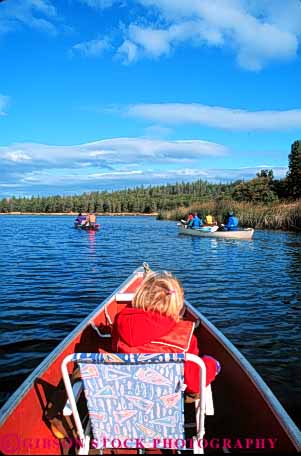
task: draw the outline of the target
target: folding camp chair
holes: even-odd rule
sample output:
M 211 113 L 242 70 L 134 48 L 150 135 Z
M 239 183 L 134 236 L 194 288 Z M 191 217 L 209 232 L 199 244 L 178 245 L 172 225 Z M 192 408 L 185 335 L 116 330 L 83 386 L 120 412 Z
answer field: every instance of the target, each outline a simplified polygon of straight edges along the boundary
M 153 448 L 183 450 L 188 449 L 185 439 L 184 422 L 184 391 L 186 387 L 184 383 L 184 361 L 188 360 L 197 364 L 200 368 L 200 399 L 196 401 L 196 435 L 188 446 L 193 447 L 194 453 L 203 454 L 201 441 L 204 435 L 204 422 L 206 398 L 206 390 L 205 386 L 206 370 L 204 362 L 197 356 L 190 354 L 109 354 L 77 353 L 66 356 L 62 364 L 62 373 L 69 402 L 66 408 L 72 412 L 79 439 L 83 444 L 79 450 L 78 454 L 88 454 L 90 445 L 94 448 L 104 449 L 109 448 Z M 85 430 L 77 406 L 77 399 L 80 395 L 77 387 L 74 393 L 69 377 L 67 366 L 71 361 L 79 365 L 83 388 L 88 408 L 89 422 Z M 90 428 L 92 432 L 92 442 L 90 435 Z

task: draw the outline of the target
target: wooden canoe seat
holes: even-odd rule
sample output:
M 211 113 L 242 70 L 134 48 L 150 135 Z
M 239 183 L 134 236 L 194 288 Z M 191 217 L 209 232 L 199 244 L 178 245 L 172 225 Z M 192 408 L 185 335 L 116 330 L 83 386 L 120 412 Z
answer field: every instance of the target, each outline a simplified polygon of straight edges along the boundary
M 131 303 L 133 299 L 134 295 L 134 293 L 119 293 L 115 295 L 115 299 L 117 303 Z

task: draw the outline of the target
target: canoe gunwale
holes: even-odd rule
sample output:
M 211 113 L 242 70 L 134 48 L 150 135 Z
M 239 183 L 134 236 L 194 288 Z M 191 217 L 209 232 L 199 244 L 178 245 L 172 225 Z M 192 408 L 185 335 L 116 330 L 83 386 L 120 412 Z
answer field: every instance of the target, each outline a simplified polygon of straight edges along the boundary
M 184 303 L 192 314 L 201 321 L 201 325 L 205 326 L 208 331 L 223 347 L 243 370 L 245 374 L 246 374 L 262 397 L 265 402 L 268 406 L 277 420 L 284 429 L 294 445 L 297 451 L 301 453 L 301 431 L 290 417 L 275 395 L 256 370 L 246 358 L 219 329 L 218 329 L 200 312 L 187 301 Z
M 28 391 L 34 384 L 36 378 L 41 376 L 50 366 L 57 357 L 71 344 L 74 339 L 82 333 L 82 332 L 97 315 L 105 308 L 107 304 L 113 300 L 116 293 L 121 293 L 123 289 L 130 285 L 138 276 L 143 274 L 143 268 L 139 267 L 119 286 L 113 290 L 113 292 L 104 300 L 83 320 L 66 336 L 32 372 L 9 398 L 0 410 L 0 426 L 2 426 L 6 420 L 25 396 Z

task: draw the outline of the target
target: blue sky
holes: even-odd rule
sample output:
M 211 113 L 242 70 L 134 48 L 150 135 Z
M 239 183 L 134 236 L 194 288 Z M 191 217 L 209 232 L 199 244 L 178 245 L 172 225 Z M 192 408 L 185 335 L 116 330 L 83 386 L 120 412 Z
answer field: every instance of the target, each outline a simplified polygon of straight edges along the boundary
M 0 162 L 1 169 L 0 197 L 79 193 L 84 191 L 111 190 L 133 186 L 202 179 L 213 182 L 230 181 L 239 178 L 250 179 L 261 168 L 273 169 L 278 178 L 286 174 L 291 142 L 301 138 L 301 68 L 300 64 L 301 4 L 298 0 L 116 0 L 5 0 L 0 3 Z

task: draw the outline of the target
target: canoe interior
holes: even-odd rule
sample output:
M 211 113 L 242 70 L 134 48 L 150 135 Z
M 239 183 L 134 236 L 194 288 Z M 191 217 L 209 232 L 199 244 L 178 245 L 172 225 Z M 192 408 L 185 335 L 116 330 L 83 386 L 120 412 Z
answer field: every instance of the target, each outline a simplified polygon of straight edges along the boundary
M 301 451 L 301 434 L 263 381 L 256 382 L 248 370 L 248 363 L 238 352 L 233 354 L 231 344 L 202 316 L 188 304 L 185 318 L 195 321 L 202 320 L 196 331 L 201 354 L 209 354 L 215 357 L 221 362 L 222 370 L 220 374 L 212 385 L 215 415 L 206 419 L 206 439 L 232 439 L 232 443 L 238 439 L 243 442 L 247 439 L 263 439 L 272 438 L 276 439 L 276 448 L 273 452 L 284 453 Z M 74 352 L 85 352 L 112 351 L 110 338 L 100 338 L 90 324 L 91 320 L 106 333 L 110 331 L 108 318 L 113 320 L 115 315 L 127 304 L 115 301 L 116 293 L 133 293 L 143 280 L 143 273 L 138 269 L 130 278 L 76 328 L 46 359 L 19 388 L 1 410 L 1 428 L 0 441 L 4 445 L 0 450 L 5 454 L 74 454 L 74 450 L 70 451 L 55 438 L 50 429 L 49 423 L 45 417 L 45 407 L 53 397 L 53 393 L 62 387 L 60 365 L 65 356 Z M 270 451 L 265 442 L 265 448 L 252 449 L 251 452 L 261 453 Z M 10 446 L 5 439 L 6 435 L 12 435 Z M 228 450 L 232 452 L 242 452 L 240 448 Z M 108 312 L 103 312 L 105 304 Z M 112 450 L 107 450 L 108 454 L 112 454 Z M 122 450 L 115 450 L 119 454 Z M 162 453 L 159 449 L 155 453 Z

